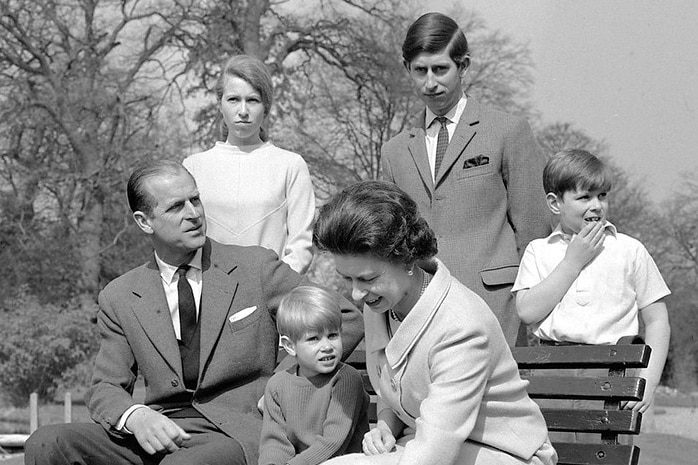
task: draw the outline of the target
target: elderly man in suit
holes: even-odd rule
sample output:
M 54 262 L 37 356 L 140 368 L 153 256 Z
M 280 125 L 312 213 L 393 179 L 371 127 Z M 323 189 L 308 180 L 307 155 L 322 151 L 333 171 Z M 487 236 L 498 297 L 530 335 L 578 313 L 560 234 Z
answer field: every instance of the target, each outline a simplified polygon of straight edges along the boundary
M 150 237 L 155 250 L 150 261 L 112 281 L 99 295 L 99 321 L 102 338 L 86 403 L 95 423 L 42 426 L 27 442 L 25 464 L 256 464 L 262 419 L 256 405 L 276 364 L 278 340 L 274 319 L 280 297 L 304 280 L 271 251 L 260 247 L 224 246 L 206 238 L 204 212 L 195 181 L 179 163 L 160 161 L 135 170 L 128 181 L 128 198 L 137 226 Z M 361 315 L 349 302 L 337 295 L 343 305 L 344 335 L 349 337 L 347 353 L 354 349 L 362 335 Z M 132 396 L 138 371 L 143 375 L 146 387 L 145 404 L 138 404 Z
M 481 296 L 495 313 L 509 345 L 515 345 L 520 326 L 510 291 L 515 280 L 521 255 L 530 240 L 545 236 L 550 230 L 550 221 L 544 200 L 542 175 L 545 159 L 526 120 L 482 106 L 474 99 L 464 94 L 461 81 L 468 69 L 470 62 L 467 39 L 454 20 L 440 13 L 427 13 L 415 21 L 409 29 L 402 47 L 404 64 L 426 108 L 416 118 L 417 124 L 388 141 L 382 148 L 382 169 L 384 179 L 393 182 L 415 199 L 423 215 L 437 234 L 439 255 L 457 279 Z

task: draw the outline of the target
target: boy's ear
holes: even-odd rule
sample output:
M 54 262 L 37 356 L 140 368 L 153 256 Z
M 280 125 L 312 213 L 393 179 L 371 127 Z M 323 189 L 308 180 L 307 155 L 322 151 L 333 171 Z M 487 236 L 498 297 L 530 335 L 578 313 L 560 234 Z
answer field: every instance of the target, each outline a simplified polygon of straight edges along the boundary
M 546 202 L 551 212 L 555 215 L 560 215 L 560 208 L 559 204 L 561 200 L 555 193 L 550 192 L 546 194 Z
M 294 342 L 287 336 L 283 335 L 280 338 L 280 342 L 283 347 L 288 354 L 295 357 L 296 353 L 295 346 Z

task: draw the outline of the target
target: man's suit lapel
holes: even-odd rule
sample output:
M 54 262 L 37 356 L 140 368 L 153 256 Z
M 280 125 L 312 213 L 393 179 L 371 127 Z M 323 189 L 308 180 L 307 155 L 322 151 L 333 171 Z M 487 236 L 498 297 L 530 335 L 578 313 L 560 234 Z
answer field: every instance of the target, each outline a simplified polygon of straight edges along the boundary
M 207 239 L 202 256 L 203 280 L 201 303 L 200 329 L 201 333 L 200 360 L 200 377 L 210 357 L 224 327 L 227 315 L 232 303 L 233 298 L 239 282 L 229 274 L 237 267 L 233 264 L 212 263 L 211 242 Z
M 469 98 L 463 113 L 458 123 L 454 134 L 450 141 L 439 171 L 436 176 L 434 183 L 437 187 L 448 171 L 461 156 L 477 132 L 476 128 L 479 122 L 480 112 L 480 106 L 478 102 L 471 98 Z
M 136 299 L 133 304 L 132 309 L 136 317 L 147 336 L 166 363 L 181 377 L 182 371 L 180 354 L 159 270 L 154 259 L 144 267 L 142 275 L 134 287 L 133 292 Z
M 416 126 L 408 130 L 408 135 L 407 148 L 416 166 L 423 183 L 427 188 L 431 195 L 434 189 L 434 184 L 428 159 L 425 140 L 425 113 L 423 109 L 420 116 L 416 118 Z

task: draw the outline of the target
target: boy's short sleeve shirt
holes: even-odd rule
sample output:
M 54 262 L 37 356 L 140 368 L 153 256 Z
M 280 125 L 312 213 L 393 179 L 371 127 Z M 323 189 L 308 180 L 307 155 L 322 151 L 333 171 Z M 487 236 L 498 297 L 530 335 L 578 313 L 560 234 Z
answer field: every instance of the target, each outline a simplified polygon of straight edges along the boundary
M 639 331 L 639 310 L 671 293 L 668 289 L 654 261 L 640 241 L 616 231 L 615 225 L 607 223 L 603 249 L 582 271 L 563 298 L 546 318 L 531 325 L 535 336 L 545 340 L 575 342 L 591 344 L 614 344 L 620 337 L 637 335 Z M 526 248 L 512 292 L 533 287 L 546 278 L 562 260 L 572 237 L 564 234 L 558 226 L 549 237 L 532 241 Z

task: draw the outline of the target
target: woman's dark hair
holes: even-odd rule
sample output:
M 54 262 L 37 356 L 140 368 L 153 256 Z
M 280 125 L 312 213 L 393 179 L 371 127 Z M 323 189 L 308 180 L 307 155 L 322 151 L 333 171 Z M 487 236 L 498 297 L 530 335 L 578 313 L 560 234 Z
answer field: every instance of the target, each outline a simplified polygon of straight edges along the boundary
M 334 196 L 329 202 L 321 208 L 313 231 L 313 242 L 319 250 L 339 255 L 360 255 L 367 254 L 393 262 L 410 264 L 417 260 L 431 259 L 437 252 L 437 241 L 434 233 L 425 220 L 420 216 L 417 205 L 407 194 L 392 183 L 380 181 L 363 181 L 348 187 Z

